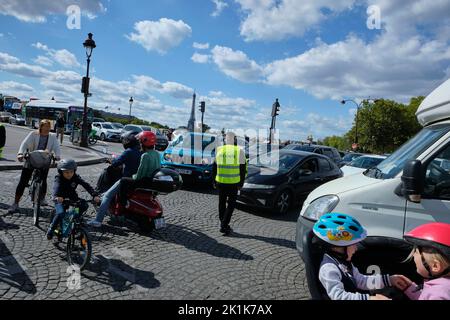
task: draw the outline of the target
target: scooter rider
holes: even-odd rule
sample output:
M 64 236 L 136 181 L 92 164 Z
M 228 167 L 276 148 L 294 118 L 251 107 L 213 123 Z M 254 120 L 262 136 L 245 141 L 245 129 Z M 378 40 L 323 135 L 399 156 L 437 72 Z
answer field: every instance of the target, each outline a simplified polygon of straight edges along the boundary
M 116 168 L 124 164 L 123 173 L 123 177 L 130 177 L 138 171 L 142 153 L 139 147 L 139 142 L 132 133 L 124 133 L 122 136 L 122 143 L 125 149 L 125 151 L 117 158 L 111 161 L 111 166 Z M 100 227 L 111 203 L 111 202 L 119 191 L 120 178 L 103 195 L 101 204 L 97 212 L 96 218 L 88 222 L 88 225 L 95 227 Z

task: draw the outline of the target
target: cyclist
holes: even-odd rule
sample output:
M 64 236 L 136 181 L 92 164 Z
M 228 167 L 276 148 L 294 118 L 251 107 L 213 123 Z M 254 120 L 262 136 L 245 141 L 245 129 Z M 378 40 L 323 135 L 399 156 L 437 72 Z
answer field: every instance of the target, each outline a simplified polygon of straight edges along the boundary
M 55 134 L 50 133 L 51 127 L 51 122 L 45 119 L 40 122 L 39 130 L 30 132 L 23 142 L 21 143 L 17 157 L 19 162 L 24 162 L 24 152 L 32 152 L 38 150 L 45 150 L 50 153 L 54 153 L 56 160 L 60 160 L 60 147 Z M 23 167 L 20 179 L 15 194 L 15 199 L 8 211 L 8 213 L 12 213 L 18 210 L 19 203 L 25 189 L 26 188 L 34 170 L 28 161 L 26 161 Z M 43 188 L 42 192 L 43 198 L 41 202 L 42 207 L 48 205 L 45 198 L 47 187 L 47 181 L 48 169 L 44 171 L 42 188 Z
M 64 198 L 68 198 L 72 201 L 76 201 L 80 200 L 76 191 L 76 189 L 79 184 L 83 186 L 88 193 L 93 197 L 95 202 L 99 204 L 100 199 L 94 189 L 76 173 L 77 165 L 75 161 L 71 159 L 62 159 L 57 165 L 58 173 L 55 177 L 53 195 L 55 203 L 56 214 L 47 232 L 47 239 L 51 241 L 55 229 L 62 219 L 65 213 L 65 209 L 63 205 Z M 84 213 L 88 208 L 88 203 L 82 199 L 79 208 L 80 214 Z

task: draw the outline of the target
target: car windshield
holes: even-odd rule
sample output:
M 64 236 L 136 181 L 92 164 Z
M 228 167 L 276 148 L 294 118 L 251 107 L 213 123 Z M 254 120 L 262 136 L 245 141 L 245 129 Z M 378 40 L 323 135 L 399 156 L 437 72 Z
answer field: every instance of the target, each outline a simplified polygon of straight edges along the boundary
M 343 161 L 347 161 L 349 162 L 356 158 L 360 157 L 361 155 L 362 154 L 357 154 L 352 153 L 345 155 L 342 159 Z
M 107 124 L 103 123 L 102 126 L 103 124 L 103 128 L 108 129 L 115 129 L 109 124 Z
M 422 129 L 419 133 L 398 149 L 376 167 L 366 171 L 364 174 L 369 177 L 379 179 L 392 179 L 401 172 L 408 161 L 415 159 L 450 130 L 450 124 L 439 124 Z
M 118 123 L 116 123 L 112 124 L 113 127 L 119 129 L 123 128 L 124 126 L 122 124 Z
M 377 165 L 384 160 L 383 158 L 379 158 L 364 156 L 360 156 L 362 157 L 359 157 L 350 162 L 348 165 L 349 166 L 360 168 L 365 168 L 365 169 L 373 167 Z
M 284 172 L 290 171 L 293 168 L 303 159 L 303 156 L 294 154 L 279 152 L 273 152 L 253 158 L 249 163 L 257 167 L 272 169 L 277 171 Z
M 142 126 L 140 127 L 144 130 L 142 131 L 151 131 L 156 133 L 154 134 L 161 135 L 161 133 L 158 129 L 150 127 L 151 126 Z
M 172 147 L 194 148 L 196 147 L 197 143 L 199 143 L 201 138 L 201 135 L 186 135 L 178 137 L 173 143 L 172 141 Z M 215 140 L 215 136 L 208 135 L 203 135 L 202 147 L 204 149 L 208 147 L 213 149 Z

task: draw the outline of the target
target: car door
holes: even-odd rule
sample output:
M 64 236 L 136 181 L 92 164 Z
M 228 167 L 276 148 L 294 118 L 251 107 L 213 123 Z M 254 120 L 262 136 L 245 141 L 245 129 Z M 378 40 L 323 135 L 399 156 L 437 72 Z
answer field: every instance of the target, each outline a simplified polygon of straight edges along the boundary
M 316 157 L 309 157 L 301 162 L 294 170 L 291 180 L 297 197 L 299 196 L 303 196 L 308 194 L 318 186 L 320 185 L 319 181 L 318 172 L 318 162 Z M 311 171 L 311 174 L 305 175 L 300 172 L 307 170 Z
M 407 200 L 406 216 L 405 233 L 420 225 L 430 222 L 439 222 L 450 223 L 450 169 L 441 166 L 442 162 L 450 160 L 450 143 L 443 147 L 432 157 L 428 159 L 422 164 L 425 168 L 425 179 L 424 190 L 422 195 L 422 199 L 420 203 L 413 203 Z

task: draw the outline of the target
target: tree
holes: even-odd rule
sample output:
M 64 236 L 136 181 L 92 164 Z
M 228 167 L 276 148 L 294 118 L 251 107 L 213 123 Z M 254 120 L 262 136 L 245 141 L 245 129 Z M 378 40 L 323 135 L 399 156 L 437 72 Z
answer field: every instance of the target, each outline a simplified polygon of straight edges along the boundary
M 351 146 L 351 142 L 344 136 L 343 137 L 339 136 L 332 136 L 324 138 L 322 141 L 319 141 L 319 145 L 320 144 L 328 146 L 333 147 L 339 150 L 349 150 Z

